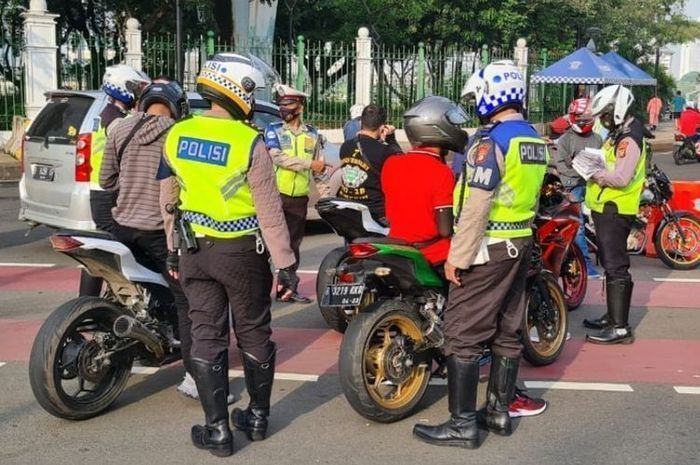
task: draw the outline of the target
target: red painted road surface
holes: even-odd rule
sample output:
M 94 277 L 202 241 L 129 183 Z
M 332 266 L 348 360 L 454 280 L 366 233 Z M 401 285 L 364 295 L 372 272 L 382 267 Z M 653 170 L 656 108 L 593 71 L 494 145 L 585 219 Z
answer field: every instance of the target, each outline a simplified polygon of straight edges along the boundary
M 700 341 L 683 340 L 639 339 L 632 345 L 611 347 L 587 344 L 576 338 L 568 342 L 562 357 L 555 363 L 547 367 L 523 366 L 521 377 L 528 380 L 553 380 L 628 383 L 649 383 L 700 386 L 700 345 Z M 342 336 L 332 331 L 317 329 L 275 328 L 273 337 L 278 344 L 279 372 L 322 375 L 337 373 L 337 355 Z M 25 291 L 72 292 L 77 288 L 78 270 L 71 268 L 47 268 L 8 267 L 0 269 L 0 291 Z M 671 307 L 687 309 L 697 308 L 697 284 L 666 282 L 637 282 L 632 305 L 648 307 Z M 16 320 L 0 319 L 0 361 L 27 361 L 33 340 L 42 322 L 38 320 Z M 591 281 L 585 303 L 603 306 L 604 301 L 597 281 Z M 302 278 L 302 291 L 307 295 L 312 295 L 316 275 L 304 274 Z M 230 356 L 231 361 L 238 361 L 238 356 Z

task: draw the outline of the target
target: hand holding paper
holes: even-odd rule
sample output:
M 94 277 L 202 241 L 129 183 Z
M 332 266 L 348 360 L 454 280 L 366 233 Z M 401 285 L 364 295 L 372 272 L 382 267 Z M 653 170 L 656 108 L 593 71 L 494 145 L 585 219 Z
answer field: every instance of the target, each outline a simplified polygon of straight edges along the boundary
M 577 154 L 573 159 L 572 166 L 585 180 L 589 180 L 594 173 L 600 170 L 607 169 L 602 150 L 598 149 L 587 148 Z

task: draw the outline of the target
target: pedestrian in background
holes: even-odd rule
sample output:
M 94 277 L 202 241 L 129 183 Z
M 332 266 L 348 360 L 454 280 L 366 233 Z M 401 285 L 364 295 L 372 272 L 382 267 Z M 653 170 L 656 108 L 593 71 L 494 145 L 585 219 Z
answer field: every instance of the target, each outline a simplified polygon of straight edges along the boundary
M 675 123 L 676 129 L 679 129 L 679 121 L 680 115 L 684 108 L 686 103 L 686 99 L 681 95 L 681 91 L 678 90 L 672 100 L 673 110 L 673 116 Z
M 276 87 L 276 102 L 279 106 L 282 122 L 269 123 L 264 133 L 265 142 L 275 166 L 277 186 L 281 195 L 282 205 L 292 247 L 296 260 L 293 270 L 294 279 L 292 288 L 278 283 L 276 295 L 278 301 L 285 302 L 310 303 L 311 299 L 299 295 L 297 287 L 299 280 L 296 274 L 299 265 L 300 253 L 299 249 L 304 236 L 307 212 L 312 176 L 319 177 L 325 173 L 324 150 L 325 139 L 316 128 L 303 122 L 303 114 L 308 94 L 279 83 Z
M 344 125 L 343 129 L 344 141 L 353 140 L 361 130 L 361 116 L 364 106 L 360 104 L 354 104 L 350 109 L 350 118 Z
M 659 118 L 663 103 L 656 93 L 649 101 L 646 108 L 648 115 L 648 123 L 652 131 L 655 131 L 659 123 Z

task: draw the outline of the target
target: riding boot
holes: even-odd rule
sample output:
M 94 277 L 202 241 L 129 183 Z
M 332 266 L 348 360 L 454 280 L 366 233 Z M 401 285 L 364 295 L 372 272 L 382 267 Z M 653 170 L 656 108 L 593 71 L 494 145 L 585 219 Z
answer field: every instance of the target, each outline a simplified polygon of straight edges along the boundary
M 268 419 L 270 408 L 270 401 L 274 376 L 276 351 L 275 344 L 271 342 L 271 350 L 267 360 L 261 361 L 249 353 L 241 351 L 241 356 L 243 364 L 246 386 L 250 399 L 248 407 L 244 410 L 235 407 L 232 413 L 232 422 L 235 428 L 245 432 L 248 438 L 252 441 L 265 440 L 268 424 Z
M 208 450 L 214 455 L 221 457 L 233 455 L 233 438 L 228 421 L 227 393 L 228 389 L 228 364 L 227 351 L 223 351 L 213 363 L 197 358 L 190 358 L 191 373 L 196 382 L 200 399 L 205 415 L 205 425 L 193 425 L 191 432 L 191 438 L 195 447 Z
M 634 336 L 628 321 L 629 317 L 630 305 L 633 286 L 634 285 L 630 278 L 622 279 L 608 280 L 606 284 L 607 304 L 611 325 L 603 329 L 597 334 L 592 335 L 587 334 L 586 339 L 590 342 L 600 344 L 630 344 L 634 342 Z
M 449 410 L 451 415 L 449 420 L 442 424 L 434 426 L 419 424 L 414 425 L 413 434 L 420 440 L 434 445 L 455 446 L 474 449 L 479 448 L 479 431 L 476 424 L 476 401 L 479 376 L 479 361 L 464 361 L 457 359 L 454 355 L 447 358 L 448 392 L 448 398 Z
M 519 366 L 519 359 L 494 355 L 491 363 L 489 379 L 487 390 L 487 399 L 485 409 L 479 412 L 478 418 L 480 426 L 487 428 L 490 431 L 503 436 L 510 436 L 512 433 L 512 424 L 509 412 L 509 407 L 515 396 L 516 382 Z

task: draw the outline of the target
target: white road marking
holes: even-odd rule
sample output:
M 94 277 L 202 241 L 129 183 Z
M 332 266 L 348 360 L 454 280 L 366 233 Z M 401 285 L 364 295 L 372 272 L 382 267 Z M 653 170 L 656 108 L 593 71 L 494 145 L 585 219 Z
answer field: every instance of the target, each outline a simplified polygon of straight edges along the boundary
M 22 263 L 6 262 L 2 262 L 1 264 L 0 262 L 0 267 L 32 267 L 45 268 L 56 267 L 57 265 L 56 264 L 38 263 Z
M 653 278 L 654 281 L 659 282 L 670 282 L 689 283 L 700 283 L 700 279 L 688 278 Z
M 159 367 L 132 367 L 131 372 L 133 374 L 147 375 L 151 375 L 156 373 L 159 371 Z
M 0 367 L 4 367 L 2 366 L 6 365 L 6 362 L 0 362 Z
M 700 387 L 682 386 L 674 386 L 674 389 L 677 393 L 682 394 L 700 394 Z
M 277 380 L 295 381 L 310 382 L 317 382 L 319 377 L 318 375 L 303 374 L 297 373 L 275 373 L 274 379 Z M 241 370 L 229 369 L 228 376 L 231 378 L 239 378 L 244 377 L 244 372 Z
M 627 384 L 599 383 L 571 382 L 559 381 L 524 381 L 526 388 L 539 389 L 581 390 L 590 391 L 624 392 L 634 392 L 633 388 Z
M 300 274 L 318 274 L 318 270 L 297 270 L 297 273 Z

